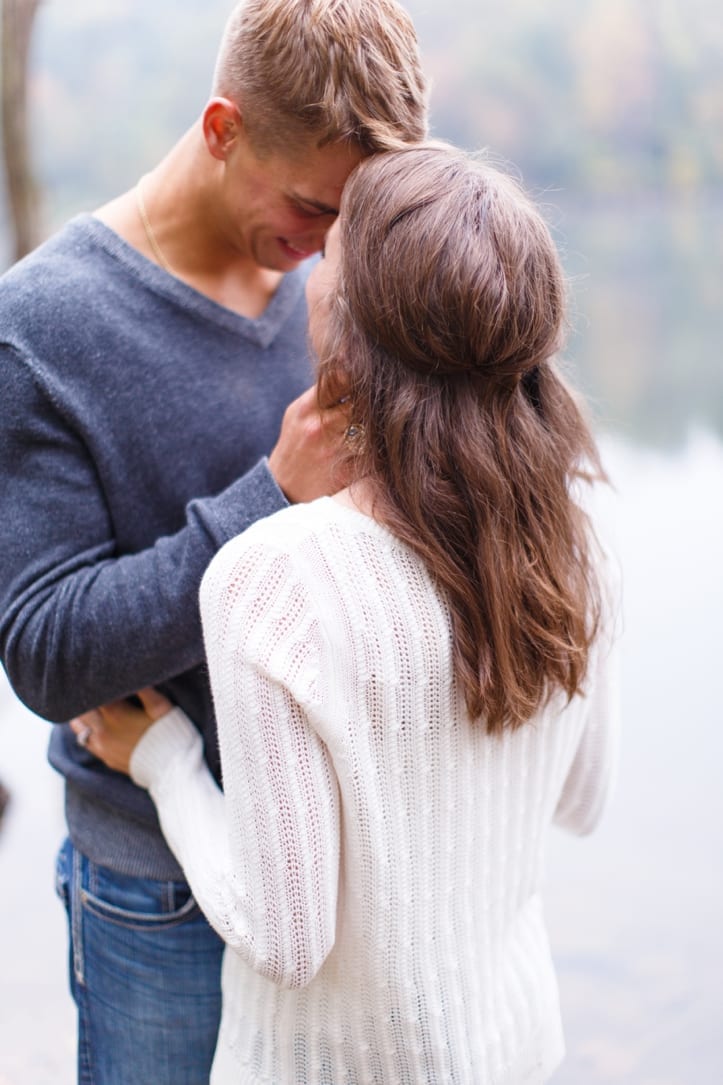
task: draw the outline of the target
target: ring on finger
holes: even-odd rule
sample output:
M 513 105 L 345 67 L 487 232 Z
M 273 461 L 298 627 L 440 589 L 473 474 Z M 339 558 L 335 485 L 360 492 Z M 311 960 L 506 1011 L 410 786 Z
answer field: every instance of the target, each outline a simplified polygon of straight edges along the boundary
M 85 726 L 76 734 L 76 741 L 78 745 L 84 748 L 88 745 L 90 739 L 93 734 L 92 728 Z

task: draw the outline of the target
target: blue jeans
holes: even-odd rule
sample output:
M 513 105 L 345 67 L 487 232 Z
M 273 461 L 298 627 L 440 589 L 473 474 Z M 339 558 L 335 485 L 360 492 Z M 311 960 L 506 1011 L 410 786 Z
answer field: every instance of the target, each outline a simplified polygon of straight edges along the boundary
M 145 880 L 123 875 L 89 861 L 66 839 L 57 859 L 57 890 L 67 909 L 70 934 L 70 986 L 78 1011 L 78 1085 L 207 1085 L 219 1026 L 221 1003 L 220 973 L 223 944 L 202 915 L 186 883 Z

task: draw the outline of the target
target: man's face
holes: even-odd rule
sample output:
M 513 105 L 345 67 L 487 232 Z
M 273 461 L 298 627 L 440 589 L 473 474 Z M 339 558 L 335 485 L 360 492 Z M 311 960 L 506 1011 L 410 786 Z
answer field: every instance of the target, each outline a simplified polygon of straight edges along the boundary
M 224 180 L 224 202 L 229 238 L 236 247 L 261 267 L 283 272 L 290 271 L 323 247 L 326 234 L 336 217 L 343 186 L 349 174 L 361 159 L 361 152 L 351 145 L 333 144 L 289 157 L 279 154 L 258 157 L 243 131 L 227 159 Z

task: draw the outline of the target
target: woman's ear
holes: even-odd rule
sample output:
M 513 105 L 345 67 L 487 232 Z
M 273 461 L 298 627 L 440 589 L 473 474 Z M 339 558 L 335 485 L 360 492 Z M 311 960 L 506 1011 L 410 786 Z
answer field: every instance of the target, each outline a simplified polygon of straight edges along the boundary
M 238 106 L 229 99 L 221 97 L 215 97 L 210 100 L 206 106 L 202 117 L 202 123 L 204 138 L 208 149 L 212 156 L 218 160 L 225 161 L 231 148 L 237 140 L 243 129 L 243 119 Z

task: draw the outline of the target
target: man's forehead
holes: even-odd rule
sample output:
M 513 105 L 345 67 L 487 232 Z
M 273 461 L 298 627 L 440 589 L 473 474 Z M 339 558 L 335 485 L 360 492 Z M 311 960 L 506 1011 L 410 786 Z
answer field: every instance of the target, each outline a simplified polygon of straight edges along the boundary
M 364 155 L 359 147 L 347 141 L 313 149 L 289 164 L 289 187 L 295 198 L 323 213 L 338 213 L 342 190 L 349 175 L 362 159 Z

